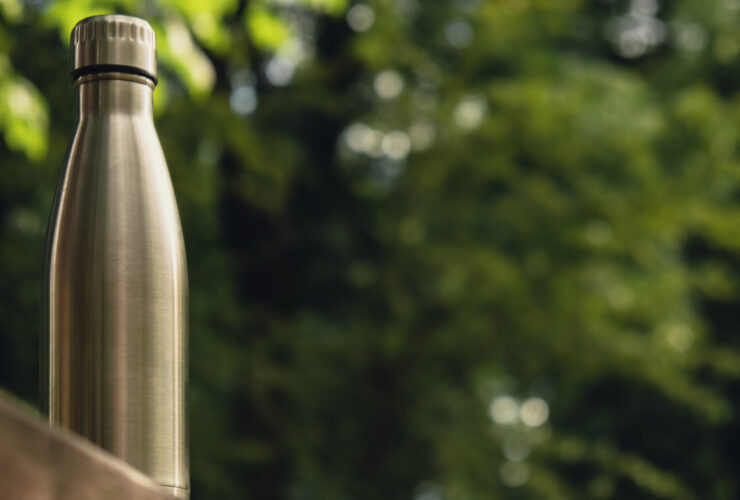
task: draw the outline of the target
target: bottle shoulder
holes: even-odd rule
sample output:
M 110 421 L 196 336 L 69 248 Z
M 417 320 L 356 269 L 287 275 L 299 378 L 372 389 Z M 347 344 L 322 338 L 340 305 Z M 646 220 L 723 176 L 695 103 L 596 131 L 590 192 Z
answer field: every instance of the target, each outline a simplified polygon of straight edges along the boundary
M 118 223 L 133 233 L 151 231 L 180 231 L 180 222 L 172 185 L 165 158 L 151 119 L 145 120 L 123 116 L 117 117 L 113 116 L 105 119 L 89 119 L 81 120 L 73 136 L 64 161 L 50 223 L 52 229 L 59 225 L 76 228 L 71 233 L 83 233 L 93 227 L 107 227 Z
M 72 135 L 64 161 L 64 168 L 92 163 L 96 169 L 125 168 L 134 165 L 146 165 L 150 167 L 166 167 L 166 160 L 151 116 L 121 114 L 81 116 Z

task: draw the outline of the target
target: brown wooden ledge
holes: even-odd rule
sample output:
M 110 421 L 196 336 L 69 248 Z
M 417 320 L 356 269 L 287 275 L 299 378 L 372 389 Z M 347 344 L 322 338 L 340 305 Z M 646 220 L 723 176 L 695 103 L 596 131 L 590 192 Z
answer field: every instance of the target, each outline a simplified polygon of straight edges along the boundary
M 153 481 L 135 469 L 82 438 L 61 429 L 52 429 L 45 422 L 22 405 L 0 391 L 0 498 L 23 500 L 175 500 L 174 496 L 163 493 Z

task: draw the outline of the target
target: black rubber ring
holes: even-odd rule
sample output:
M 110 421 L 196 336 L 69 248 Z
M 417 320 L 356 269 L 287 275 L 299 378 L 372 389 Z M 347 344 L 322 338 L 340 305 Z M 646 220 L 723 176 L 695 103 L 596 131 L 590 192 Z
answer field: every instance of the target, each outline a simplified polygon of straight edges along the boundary
M 112 72 L 127 73 L 145 77 L 151 80 L 156 84 L 158 79 L 153 75 L 139 68 L 124 65 L 106 64 L 98 64 L 79 68 L 71 72 L 70 77 L 74 80 L 83 76 L 97 73 Z

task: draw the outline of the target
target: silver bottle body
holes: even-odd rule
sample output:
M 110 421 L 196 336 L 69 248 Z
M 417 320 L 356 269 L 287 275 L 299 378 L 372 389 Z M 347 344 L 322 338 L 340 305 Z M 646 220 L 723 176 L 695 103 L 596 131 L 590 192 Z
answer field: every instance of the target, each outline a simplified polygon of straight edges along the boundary
M 187 497 L 189 486 L 186 396 L 187 366 L 188 283 L 182 232 L 170 176 L 152 119 L 152 82 L 144 77 L 120 73 L 84 75 L 75 82 L 80 116 L 64 162 L 47 235 L 47 271 L 45 287 L 45 327 L 48 373 L 42 376 L 42 384 L 48 384 L 48 391 L 42 392 L 42 406 L 47 406 L 50 422 L 82 435 L 147 474 L 176 496 Z

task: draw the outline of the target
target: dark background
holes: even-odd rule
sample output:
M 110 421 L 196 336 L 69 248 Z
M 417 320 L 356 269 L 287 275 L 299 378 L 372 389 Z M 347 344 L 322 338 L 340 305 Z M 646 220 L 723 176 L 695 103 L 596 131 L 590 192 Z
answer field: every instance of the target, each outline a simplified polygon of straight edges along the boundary
M 139 1 L 1 0 L 0 16 L 0 386 L 35 405 L 44 232 L 60 164 L 74 125 L 74 92 L 68 78 L 68 35 L 75 22 L 88 15 L 115 11 L 145 17 L 157 30 L 161 78 L 155 94 L 155 119 L 171 172 L 184 227 L 191 285 L 190 406 L 193 499 L 379 500 L 576 499 L 732 499 L 740 497 L 738 476 L 740 367 L 740 4 L 735 0 L 363 0 Z

